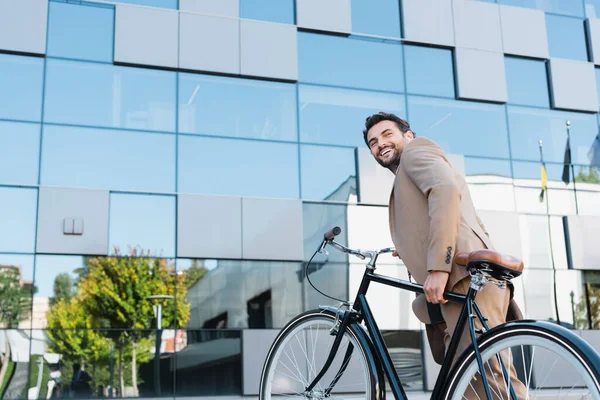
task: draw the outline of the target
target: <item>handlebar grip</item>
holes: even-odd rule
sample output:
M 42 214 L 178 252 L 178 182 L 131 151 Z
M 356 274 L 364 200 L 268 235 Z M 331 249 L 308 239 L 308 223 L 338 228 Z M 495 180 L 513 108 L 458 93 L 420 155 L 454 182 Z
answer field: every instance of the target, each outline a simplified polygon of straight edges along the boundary
M 327 240 L 333 240 L 335 236 L 339 235 L 341 232 L 341 228 L 340 228 L 336 226 L 327 232 L 325 233 L 324 238 Z

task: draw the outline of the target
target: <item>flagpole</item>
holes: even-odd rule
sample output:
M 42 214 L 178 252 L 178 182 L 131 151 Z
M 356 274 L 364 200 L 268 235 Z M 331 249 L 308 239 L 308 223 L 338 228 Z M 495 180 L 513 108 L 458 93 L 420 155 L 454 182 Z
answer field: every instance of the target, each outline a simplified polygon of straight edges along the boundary
M 550 220 L 548 192 L 547 183 L 546 184 L 545 196 L 546 200 L 546 215 L 548 227 L 548 231 L 549 247 L 553 272 L 553 290 L 554 304 L 557 320 L 557 322 L 560 326 L 560 318 L 559 314 L 557 297 L 556 276 L 556 270 L 554 256 L 553 252 L 552 237 L 552 233 Z M 539 144 L 540 158 L 542 166 L 545 170 L 545 166 L 543 156 L 543 148 L 542 150 L 543 143 L 540 139 L 538 143 Z
M 570 148 L 570 126 L 571 124 L 569 120 L 566 121 L 567 136 L 569 148 L 569 167 L 571 170 L 573 178 L 573 186 L 575 199 L 576 215 L 578 215 L 578 202 L 576 186 L 576 177 L 574 169 L 574 166 L 570 156 L 571 151 Z

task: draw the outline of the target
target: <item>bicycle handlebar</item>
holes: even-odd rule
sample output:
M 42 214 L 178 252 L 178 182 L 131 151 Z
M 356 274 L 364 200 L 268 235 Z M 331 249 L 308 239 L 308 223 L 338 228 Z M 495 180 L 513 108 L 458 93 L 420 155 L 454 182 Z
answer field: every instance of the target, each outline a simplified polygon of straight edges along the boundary
M 337 226 L 336 226 L 324 234 L 324 238 L 327 240 L 333 240 L 335 236 L 339 235 L 341 232 L 341 228 L 340 228 Z
M 396 248 L 391 247 L 375 250 L 368 250 L 352 249 L 334 241 L 333 238 L 341 233 L 341 228 L 336 226 L 324 234 L 324 239 L 320 250 L 322 250 L 329 244 L 341 251 L 356 256 L 361 259 L 369 258 L 370 260 L 369 264 L 373 264 L 378 255 L 393 252 Z

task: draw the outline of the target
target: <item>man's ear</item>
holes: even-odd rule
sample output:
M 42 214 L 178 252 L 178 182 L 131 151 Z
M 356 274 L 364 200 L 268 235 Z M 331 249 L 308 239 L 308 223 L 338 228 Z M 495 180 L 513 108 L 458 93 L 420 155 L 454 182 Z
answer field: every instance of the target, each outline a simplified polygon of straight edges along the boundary
M 409 130 L 404 134 L 407 136 L 411 139 L 414 139 L 414 133 L 410 130 Z

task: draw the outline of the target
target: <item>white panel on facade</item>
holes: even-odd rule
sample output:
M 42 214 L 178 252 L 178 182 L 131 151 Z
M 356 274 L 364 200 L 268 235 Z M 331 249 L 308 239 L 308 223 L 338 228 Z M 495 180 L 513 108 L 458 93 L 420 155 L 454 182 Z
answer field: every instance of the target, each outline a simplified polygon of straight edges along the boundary
M 600 217 L 594 216 L 568 216 L 569 240 L 571 248 L 571 255 L 574 269 L 593 269 L 600 270 L 600 247 L 597 243 L 597 232 L 600 225 Z
M 594 18 L 588 18 L 585 22 L 586 32 L 587 36 L 587 40 L 589 51 L 590 57 L 592 61 L 595 65 L 600 65 L 600 19 Z
M 455 53 L 455 68 L 457 80 L 457 96 L 461 99 L 479 100 L 499 102 L 507 102 L 507 96 L 506 77 L 504 59 L 504 55 L 501 53 L 462 48 L 456 48 Z
M 39 191 L 39 202 L 37 244 L 37 253 L 106 255 L 108 246 L 109 200 L 109 192 L 104 190 L 73 189 L 41 187 Z M 69 229 L 65 232 L 64 219 L 70 220 Z
M 493 246 L 496 251 L 522 259 L 523 253 L 521 243 L 519 214 L 512 212 L 478 210 L 477 213 L 486 229 L 489 234 L 490 240 Z
M 295 261 L 301 261 L 303 257 L 303 229 L 302 204 L 301 200 L 254 198 L 242 198 L 242 254 L 244 259 Z
M 114 56 L 114 62 L 176 68 L 178 63 L 178 43 L 179 15 L 178 11 L 163 9 L 117 4 L 116 9 Z
M 240 74 L 240 19 L 201 15 L 181 12 L 180 17 L 179 63 L 179 68 L 193 70 L 218 72 L 236 74 Z
M 189 195 L 179 194 L 178 198 L 177 217 L 177 256 L 187 258 L 214 258 L 237 259 L 242 258 L 242 232 L 241 201 L 240 197 L 198 195 Z
M 552 108 L 596 112 L 598 111 L 598 101 L 594 65 L 587 62 L 563 59 L 551 59 L 549 63 L 549 72 L 551 87 Z
M 500 12 L 502 31 L 502 37 L 504 53 L 508 54 L 540 58 L 544 59 L 549 58 L 549 52 L 546 28 L 545 13 L 541 10 L 537 10 L 519 7 L 500 5 Z
M 243 395 L 251 395 L 256 396 L 259 392 L 259 385 L 262 369 L 256 367 L 263 365 L 269 350 L 273 342 L 279 333 L 281 329 L 244 329 L 242 332 L 242 344 L 243 352 L 242 359 L 243 363 L 242 367 L 243 373 L 243 377 L 242 381 L 244 384 L 243 391 Z M 306 357 L 297 359 L 300 364 L 298 366 L 302 371 L 306 371 Z
M 48 8 L 48 0 L 0 0 L 0 50 L 39 54 L 45 54 Z
M 387 169 L 382 167 L 376 162 L 369 149 L 365 147 L 358 147 L 356 150 L 356 155 L 358 175 L 359 201 L 362 203 L 388 205 L 395 175 Z
M 287 80 L 297 80 L 298 75 L 297 56 L 297 31 L 295 25 L 249 20 L 241 20 L 241 75 L 265 77 Z
M 352 32 L 351 13 L 351 0 L 296 0 L 296 15 L 298 27 L 312 30 L 333 32 L 350 34 Z
M 453 10 L 456 46 L 461 47 L 498 52 L 503 52 L 502 38 L 499 9 L 498 5 L 479 1 L 467 0 L 453 0 Z
M 179 10 L 210 15 L 219 16 L 239 17 L 239 0 L 179 0 Z
M 402 0 L 402 25 L 405 39 L 412 42 L 416 42 L 440 45 L 453 47 L 455 45 L 454 36 L 454 25 L 452 13 L 452 0 Z

